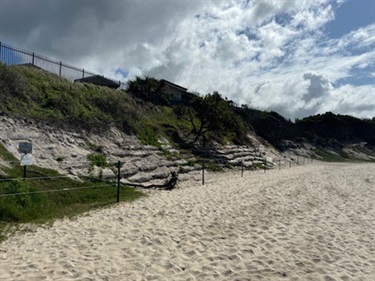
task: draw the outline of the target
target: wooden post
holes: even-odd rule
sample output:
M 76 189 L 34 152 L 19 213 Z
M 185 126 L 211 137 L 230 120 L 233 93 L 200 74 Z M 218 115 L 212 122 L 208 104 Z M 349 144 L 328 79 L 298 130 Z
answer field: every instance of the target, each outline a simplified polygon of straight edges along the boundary
M 281 168 L 281 161 L 279 157 L 279 171 Z
M 84 78 L 84 75 L 85 73 L 84 69 L 82 69 L 82 78 Z
M 32 56 L 32 65 L 34 65 L 35 59 L 35 54 L 33 51 Z
M 121 165 L 120 161 L 118 161 L 117 166 L 118 170 L 117 168 L 117 203 L 121 202 L 120 201 L 120 181 L 121 177 L 120 172 Z
M 202 163 L 202 185 L 206 184 L 205 183 L 204 173 L 205 167 L 205 161 L 203 158 Z
M 243 177 L 244 168 L 244 164 L 242 160 L 241 165 L 241 177 Z
M 59 76 L 61 76 L 62 68 L 62 63 L 60 60 L 59 67 Z

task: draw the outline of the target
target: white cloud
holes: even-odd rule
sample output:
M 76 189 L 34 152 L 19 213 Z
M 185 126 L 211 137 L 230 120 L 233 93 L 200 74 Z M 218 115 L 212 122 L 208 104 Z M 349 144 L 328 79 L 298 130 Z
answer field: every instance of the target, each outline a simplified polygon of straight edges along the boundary
M 240 104 L 247 103 L 262 109 L 275 110 L 288 117 L 301 117 L 327 110 L 350 113 L 362 117 L 375 115 L 374 109 L 362 106 L 359 101 L 351 102 L 356 96 L 370 104 L 374 91 L 373 85 L 357 86 L 351 85 L 335 86 L 343 80 L 358 75 L 374 78 L 375 56 L 375 24 L 355 30 L 339 39 L 329 39 L 324 32 L 324 26 L 335 18 L 334 8 L 341 4 L 342 0 L 308 0 L 198 1 L 168 1 L 164 0 L 132 1 L 37 1 L 31 0 L 21 6 L 19 1 L 1 1 L 0 18 L 0 38 L 16 45 L 48 56 L 52 56 L 74 65 L 120 79 L 121 75 L 115 72 L 120 68 L 128 72 L 130 79 L 137 75 L 148 75 L 169 80 L 203 94 L 216 91 Z
M 315 6 L 312 6 L 307 9 L 300 10 L 294 17 L 291 25 L 297 28 L 302 28 L 306 32 L 315 32 L 318 30 L 328 22 L 334 19 L 334 15 L 331 4 L 326 5 L 325 1 L 319 1 L 321 3 L 315 2 Z
M 375 116 L 375 86 L 373 85 L 358 86 L 356 87 L 347 84 L 333 90 L 328 97 L 325 98 L 319 109 L 319 112 L 322 113 L 327 111 L 331 111 L 342 114 L 346 114 L 355 116 L 363 118 L 370 118 Z
M 343 50 L 350 48 L 360 49 L 369 47 L 373 49 L 374 49 L 375 43 L 375 23 L 364 27 L 360 28 L 357 30 L 353 31 L 339 39 L 337 45 L 337 46 Z

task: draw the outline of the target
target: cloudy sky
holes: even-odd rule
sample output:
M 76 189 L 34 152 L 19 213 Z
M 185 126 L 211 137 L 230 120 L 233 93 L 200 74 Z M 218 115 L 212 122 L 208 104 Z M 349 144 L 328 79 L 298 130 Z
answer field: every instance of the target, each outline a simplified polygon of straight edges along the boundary
M 125 81 L 139 75 L 146 75 L 169 80 L 202 95 L 216 91 L 238 103 L 265 110 L 274 110 L 291 119 L 303 117 L 328 111 L 371 119 L 375 114 L 375 0 L 188 0 L 0 0 L 0 41 L 7 44 L 60 60 L 66 63 Z

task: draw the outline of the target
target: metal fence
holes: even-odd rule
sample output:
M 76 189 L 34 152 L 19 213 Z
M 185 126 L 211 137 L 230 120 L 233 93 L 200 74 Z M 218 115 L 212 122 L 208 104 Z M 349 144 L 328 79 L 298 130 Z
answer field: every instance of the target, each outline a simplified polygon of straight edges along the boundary
M 65 78 L 69 80 L 74 81 L 78 79 L 87 78 L 93 76 L 100 76 L 104 78 L 119 84 L 119 89 L 126 89 L 126 83 L 120 81 L 105 77 L 101 75 L 88 71 L 83 68 L 79 68 L 74 66 L 68 65 L 60 61 L 58 61 L 36 54 L 33 52 L 28 52 L 0 42 L 0 60 L 3 64 L 8 65 L 26 65 L 38 67 L 47 71 L 55 74 Z

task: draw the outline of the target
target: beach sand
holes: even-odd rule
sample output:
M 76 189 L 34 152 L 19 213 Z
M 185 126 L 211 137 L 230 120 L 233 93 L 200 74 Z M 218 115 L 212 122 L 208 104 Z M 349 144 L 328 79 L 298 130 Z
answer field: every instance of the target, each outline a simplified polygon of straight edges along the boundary
M 17 234 L 0 244 L 0 280 L 194 280 L 375 280 L 375 164 L 345 164 L 316 162 L 308 165 L 269 171 L 245 171 L 242 179 L 239 171 L 220 174 L 207 174 L 204 187 L 200 182 L 182 182 L 179 189 L 168 191 L 151 191 L 148 197 L 132 203 L 121 203 L 110 208 L 94 211 L 74 219 L 57 220 L 52 226 L 40 226 L 33 232 Z

